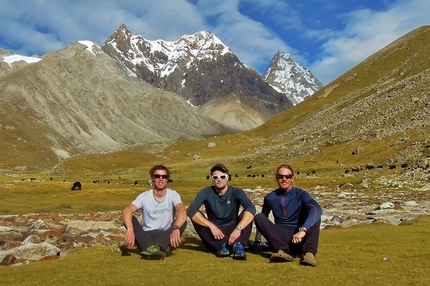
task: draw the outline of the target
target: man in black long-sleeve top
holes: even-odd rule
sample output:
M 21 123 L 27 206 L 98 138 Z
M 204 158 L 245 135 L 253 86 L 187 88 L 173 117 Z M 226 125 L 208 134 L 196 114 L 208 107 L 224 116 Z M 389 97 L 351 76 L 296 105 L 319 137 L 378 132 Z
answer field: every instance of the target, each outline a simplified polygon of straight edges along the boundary
M 242 189 L 228 185 L 229 173 L 227 168 L 223 164 L 219 163 L 210 169 L 214 186 L 207 187 L 200 190 L 196 197 L 187 210 L 187 215 L 190 217 L 195 229 L 205 246 L 210 250 L 216 251 L 217 257 L 225 257 L 230 255 L 230 251 L 232 251 L 232 258 L 240 260 L 246 260 L 245 246 L 249 239 L 252 228 L 252 223 L 256 210 L 255 206 Z M 204 204 L 207 217 L 198 209 Z M 239 215 L 239 210 L 241 206 L 245 209 Z

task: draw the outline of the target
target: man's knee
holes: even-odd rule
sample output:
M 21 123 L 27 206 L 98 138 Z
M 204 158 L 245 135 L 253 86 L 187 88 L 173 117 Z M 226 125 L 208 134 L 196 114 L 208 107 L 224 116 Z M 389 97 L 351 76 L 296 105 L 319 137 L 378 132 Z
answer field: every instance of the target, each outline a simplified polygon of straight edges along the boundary
M 254 221 L 257 225 L 258 224 L 264 220 L 267 220 L 267 218 L 264 214 L 260 213 L 258 215 L 257 213 L 254 217 Z

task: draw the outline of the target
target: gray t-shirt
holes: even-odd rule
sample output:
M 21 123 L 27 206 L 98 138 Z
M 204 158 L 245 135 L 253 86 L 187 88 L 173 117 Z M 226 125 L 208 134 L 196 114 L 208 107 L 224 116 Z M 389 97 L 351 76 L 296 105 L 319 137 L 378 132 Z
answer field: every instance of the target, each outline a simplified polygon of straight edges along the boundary
M 154 198 L 153 193 L 153 189 L 142 193 L 131 203 L 139 209 L 142 209 L 142 214 L 143 224 L 142 228 L 144 231 L 159 230 L 167 230 L 171 225 L 174 219 L 176 211 L 175 206 L 180 203 L 182 203 L 180 195 L 175 191 L 168 188 L 165 197 L 159 201 Z

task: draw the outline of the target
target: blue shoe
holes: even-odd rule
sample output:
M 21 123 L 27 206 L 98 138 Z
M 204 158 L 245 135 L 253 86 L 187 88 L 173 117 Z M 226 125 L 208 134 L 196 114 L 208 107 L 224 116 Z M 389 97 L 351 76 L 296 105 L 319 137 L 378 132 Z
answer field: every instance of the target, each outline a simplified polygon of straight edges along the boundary
M 251 242 L 248 249 L 251 251 L 255 251 L 266 252 L 272 251 L 272 248 L 265 242 Z
M 231 254 L 230 253 L 226 246 L 227 244 L 227 242 L 224 242 L 222 245 L 221 249 L 217 251 L 216 256 L 219 257 L 227 257 Z
M 260 242 L 259 249 L 260 247 L 260 251 L 272 251 L 272 249 L 268 244 L 264 242 Z
M 246 260 L 247 256 L 245 252 L 245 248 L 243 244 L 240 242 L 235 242 L 233 245 L 233 259 L 240 260 Z

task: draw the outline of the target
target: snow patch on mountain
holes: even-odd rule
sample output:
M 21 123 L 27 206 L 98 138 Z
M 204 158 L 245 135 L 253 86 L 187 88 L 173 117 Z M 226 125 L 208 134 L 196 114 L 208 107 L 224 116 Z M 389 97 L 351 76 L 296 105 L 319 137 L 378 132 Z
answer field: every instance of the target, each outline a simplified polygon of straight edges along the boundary
M 41 60 L 40 58 L 34 57 L 25 56 L 14 54 L 15 55 L 6 56 L 2 57 L 4 58 L 4 62 L 8 63 L 10 65 L 15 62 L 20 61 L 24 61 L 28 63 L 33 63 L 37 62 Z

